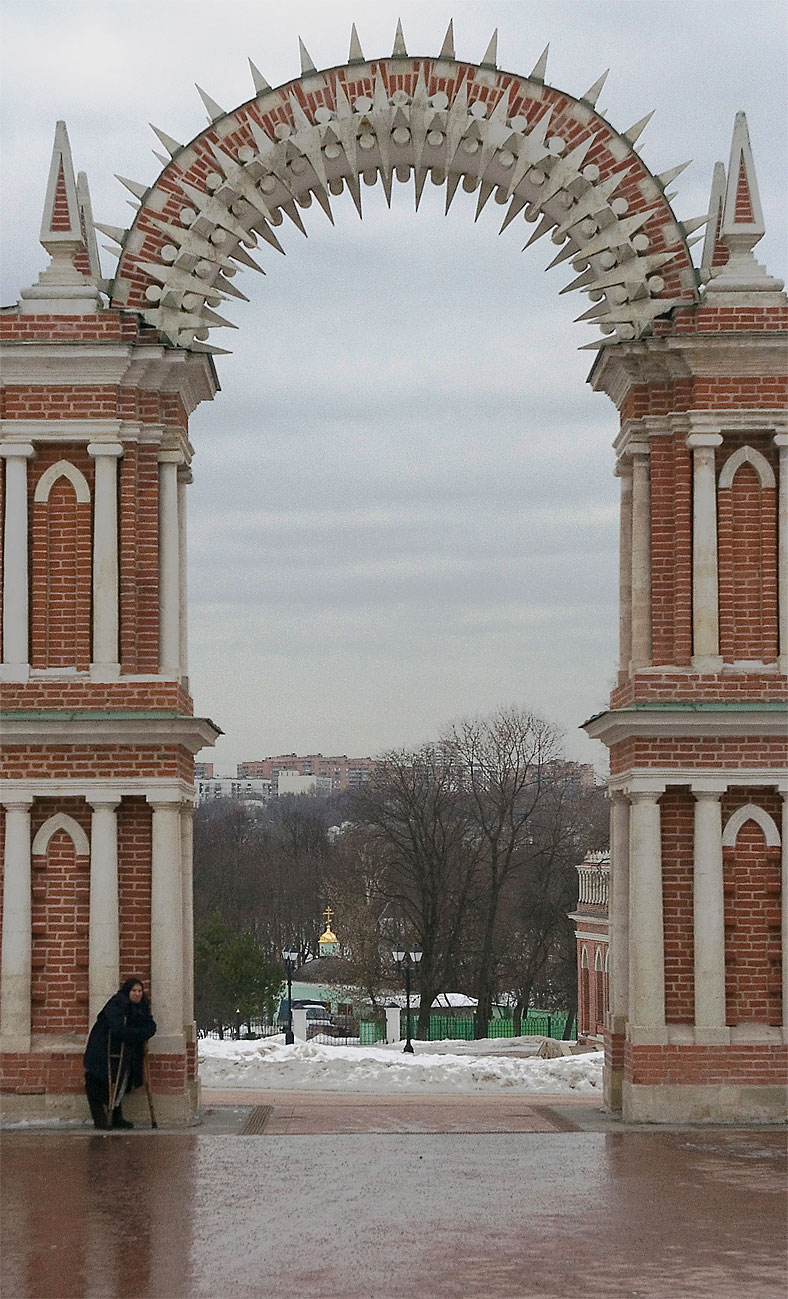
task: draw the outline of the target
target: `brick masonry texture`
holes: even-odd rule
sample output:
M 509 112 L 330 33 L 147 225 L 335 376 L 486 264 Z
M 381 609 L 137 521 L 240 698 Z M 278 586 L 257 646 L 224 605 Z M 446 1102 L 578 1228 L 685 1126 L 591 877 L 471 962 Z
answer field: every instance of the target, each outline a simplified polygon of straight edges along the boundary
M 76 780 L 95 778 L 120 779 L 144 778 L 153 783 L 160 778 L 178 778 L 191 783 L 193 778 L 193 758 L 189 751 L 175 745 L 143 746 L 96 746 L 88 744 L 70 744 L 49 748 L 39 745 L 21 745 L 5 744 L 0 755 L 0 776 L 10 780 L 40 779 L 44 778 L 61 779 L 70 777 Z

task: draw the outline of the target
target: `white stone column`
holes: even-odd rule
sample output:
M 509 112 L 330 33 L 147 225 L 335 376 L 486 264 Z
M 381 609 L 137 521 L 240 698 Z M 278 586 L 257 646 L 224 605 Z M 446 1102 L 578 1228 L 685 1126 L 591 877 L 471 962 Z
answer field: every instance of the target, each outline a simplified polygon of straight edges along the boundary
M 721 792 L 708 790 L 693 784 L 692 791 L 695 798 L 694 823 L 693 919 L 694 947 L 695 1039 L 698 1044 L 712 1045 L 725 1042 L 730 1037 L 725 1028 L 725 950 Z
M 3 662 L 8 668 L 3 674 L 6 679 L 26 680 L 29 674 L 29 612 L 27 460 L 35 454 L 34 446 L 26 444 L 8 444 L 0 447 L 0 454 L 6 459 L 5 482 L 5 505 L 3 567 Z
M 632 1041 L 658 1043 L 666 1041 L 665 1021 L 664 942 L 661 851 L 661 818 L 658 800 L 662 791 L 632 791 L 630 795 L 630 897 L 629 990 L 629 1034 Z
M 774 436 L 774 441 L 778 448 L 779 459 L 778 482 L 778 610 L 779 650 L 782 672 L 788 672 L 788 433 L 779 433 Z
M 632 655 L 632 494 L 633 475 L 631 463 L 623 460 L 617 465 L 616 474 L 620 479 L 620 542 L 619 565 L 619 664 L 621 672 L 628 672 Z
M 179 451 L 164 451 L 159 453 L 159 668 L 161 675 L 175 676 L 179 674 L 180 634 L 179 556 L 178 492 L 177 477 L 178 467 L 183 458 Z
M 610 1000 L 611 1030 L 615 1033 L 624 1033 L 629 1011 L 629 824 L 630 811 L 628 801 L 622 793 L 615 791 L 610 794 L 611 808 L 610 820 L 611 832 L 609 930 L 610 960 Z
M 29 1051 L 31 1028 L 31 965 L 32 945 L 31 922 L 31 837 L 30 814 L 33 799 L 32 795 L 21 795 L 3 802 L 5 809 L 5 836 L 2 937 L 2 982 L 0 994 L 0 1037 L 4 1051 Z
M 651 580 L 651 520 L 649 447 L 647 443 L 631 444 L 632 458 L 632 529 L 631 616 L 632 666 L 636 668 L 650 665 L 652 657 Z
M 693 647 L 692 666 L 700 671 L 709 672 L 719 671 L 722 665 L 719 649 L 718 550 L 717 541 L 717 504 L 715 448 L 723 444 L 721 434 L 697 434 L 687 436 L 687 444 L 693 455 L 693 566 L 692 596 L 693 606 Z
M 183 901 L 181 848 L 180 800 L 166 801 L 148 797 L 152 807 L 151 925 L 151 962 L 152 1008 L 158 1031 L 151 1048 L 162 1052 L 182 1050 L 183 1045 L 184 970 L 183 951 Z
M 784 1038 L 788 1036 L 788 792 L 782 792 L 781 861 L 782 901 L 781 908 L 782 971 L 782 1006 Z
M 193 809 L 190 804 L 181 806 L 181 859 L 183 904 L 182 908 L 183 922 L 183 1024 L 188 1027 L 192 1025 L 194 1020 L 194 958 L 193 935 Z
M 179 659 L 180 673 L 184 686 L 188 691 L 188 583 L 187 488 L 193 479 L 189 467 L 184 466 L 179 469 L 177 481 L 179 548 Z
M 117 479 L 117 460 L 122 454 L 122 447 L 116 443 L 90 443 L 87 451 L 95 460 L 95 482 L 93 528 L 93 629 L 91 675 L 94 680 L 115 680 L 119 675 L 119 581 Z
M 112 795 L 87 799 L 92 809 L 91 832 L 89 927 L 89 1012 L 91 1024 L 106 1001 L 118 988 L 120 975 L 119 952 L 118 840 L 116 810 L 121 797 Z

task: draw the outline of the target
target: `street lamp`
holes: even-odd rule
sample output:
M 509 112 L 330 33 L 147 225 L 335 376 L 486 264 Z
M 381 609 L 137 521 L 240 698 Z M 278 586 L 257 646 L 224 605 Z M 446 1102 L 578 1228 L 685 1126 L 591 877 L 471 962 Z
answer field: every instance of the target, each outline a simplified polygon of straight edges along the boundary
M 286 948 L 282 953 L 286 968 L 287 976 L 287 996 L 288 1012 L 287 1027 L 285 1035 L 285 1044 L 290 1045 L 294 1044 L 292 1001 L 292 974 L 298 962 L 299 954 L 298 949 Z
M 411 971 L 420 961 L 422 957 L 422 951 L 418 949 L 405 950 L 393 949 L 392 954 L 397 965 L 404 973 L 406 999 L 406 1041 L 402 1052 L 413 1054 L 414 1050 L 411 1039 L 410 1005 Z

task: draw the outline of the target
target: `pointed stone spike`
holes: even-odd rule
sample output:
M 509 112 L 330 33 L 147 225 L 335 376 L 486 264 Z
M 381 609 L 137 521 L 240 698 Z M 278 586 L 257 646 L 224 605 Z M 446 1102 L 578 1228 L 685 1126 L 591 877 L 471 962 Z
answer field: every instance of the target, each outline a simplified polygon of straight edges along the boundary
M 76 181 L 77 200 L 78 204 L 83 241 L 87 250 L 90 267 L 90 275 L 96 282 L 101 276 L 101 266 L 96 237 L 95 224 L 86 172 L 79 172 Z
M 94 226 L 117 244 L 122 246 L 129 230 L 95 221 Z
M 210 286 L 211 290 L 216 290 L 235 298 L 248 302 L 249 298 L 220 272 Z
M 727 260 L 727 250 L 718 248 L 720 240 L 727 183 L 725 168 L 723 162 L 717 162 L 714 167 L 709 205 L 709 219 L 706 231 L 701 261 L 701 270 L 709 273 L 715 264 L 715 252 L 723 262 Z
M 438 57 L 441 59 L 455 60 L 455 52 L 453 26 L 453 19 L 450 19 L 449 23 Z
M 401 19 L 398 19 L 396 29 L 392 53 L 392 57 L 407 57 L 407 50 L 405 44 L 402 26 Z
M 351 30 L 348 60 L 348 63 L 365 62 L 363 51 L 361 47 L 355 23 L 352 23 Z
M 606 301 L 603 298 L 599 303 L 595 303 L 579 316 L 574 318 L 574 323 L 597 319 L 609 314 L 610 308 Z
M 151 128 L 170 155 L 172 157 L 183 148 L 182 144 L 152 123 L 149 123 Z
M 122 176 L 116 174 L 116 179 L 134 195 L 141 200 L 144 198 L 148 191 L 148 187 L 141 183 L 136 182 Z
M 765 227 L 745 112 L 737 112 L 735 117 L 727 176 L 727 183 L 721 234 L 724 242 L 727 236 L 746 235 L 754 236 L 751 241 L 753 247 L 765 233 Z
M 197 84 L 195 84 L 209 117 L 209 121 L 213 122 L 226 115 L 224 109 L 209 95 Z
M 264 270 L 248 253 L 239 243 L 228 255 L 232 259 L 239 262 L 244 266 L 261 274 L 267 274 Z
M 598 79 L 580 98 L 592 106 L 596 105 L 598 98 L 604 86 L 610 70 L 606 69 Z
M 525 245 L 523 251 L 554 228 L 556 224 L 555 219 L 547 215 L 543 215 L 541 220 Z
M 285 255 L 285 251 L 279 242 L 274 232 L 265 220 L 255 223 L 255 229 L 261 238 L 282 255 Z
M 623 133 L 623 137 L 631 144 L 634 145 L 653 116 L 656 110 L 652 110 L 626 131 Z
M 514 195 L 511 200 L 510 205 L 504 218 L 499 231 L 500 235 L 522 210 L 526 204 L 526 199 L 518 195 Z
M 329 197 L 327 192 L 319 185 L 316 189 L 311 191 L 314 197 L 328 218 L 332 225 L 334 225 L 334 220 Z
M 549 42 L 544 49 L 533 69 L 529 75 L 530 80 L 544 81 L 547 67 L 547 63 L 549 51 Z
M 668 185 L 690 165 L 691 160 L 690 160 L 658 174 L 656 178 L 662 186 L 666 189 Z
M 680 222 L 686 235 L 690 235 L 703 226 L 709 221 L 710 214 L 707 213 L 706 215 L 685 221 Z
M 294 200 L 290 199 L 289 201 L 281 205 L 281 209 L 305 237 L 307 237 L 307 232 L 303 224 L 299 210 Z
M 497 68 L 497 51 L 498 31 L 497 27 L 493 32 L 489 43 L 480 63 L 481 67 Z
M 578 255 L 578 249 L 575 245 L 575 241 L 569 238 L 558 253 L 545 268 L 546 272 L 570 258 Z
M 299 37 L 299 52 L 301 71 L 302 76 L 307 75 L 311 73 L 315 73 L 317 70 L 314 63 L 305 46 L 303 40 Z
M 152 152 L 155 158 L 161 163 L 163 167 L 169 165 L 171 158 L 168 156 L 152 148 Z
M 494 185 L 488 182 L 482 182 L 480 186 L 474 218 L 474 222 L 477 221 L 482 211 L 489 199 L 495 187 Z
M 461 177 L 459 173 L 453 173 L 448 176 L 446 184 L 447 188 L 445 206 L 445 213 L 447 215 L 455 196 Z
M 413 170 L 415 210 L 418 211 L 426 180 L 427 174 L 427 168 L 423 167 L 418 167 Z
M 270 85 L 260 72 L 252 60 L 248 57 L 248 61 L 256 95 L 264 94 L 271 89 Z
M 213 355 L 232 355 L 232 351 L 197 340 L 193 340 L 188 346 L 188 351 L 205 353 Z

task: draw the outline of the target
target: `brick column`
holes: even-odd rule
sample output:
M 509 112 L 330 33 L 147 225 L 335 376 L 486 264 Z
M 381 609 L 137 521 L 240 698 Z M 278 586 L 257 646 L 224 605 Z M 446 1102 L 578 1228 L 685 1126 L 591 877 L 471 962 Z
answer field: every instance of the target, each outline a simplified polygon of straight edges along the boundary
M 91 829 L 89 938 L 89 1011 L 91 1024 L 106 1001 L 117 989 L 119 984 L 119 924 L 117 806 L 120 801 L 119 795 L 87 799 L 92 808 Z
M 182 1050 L 184 1021 L 183 900 L 181 853 L 181 801 L 165 801 L 149 796 L 152 810 L 151 945 L 151 971 L 153 1012 L 158 1028 L 156 1047 L 162 1052 Z
M 665 1042 L 664 943 L 661 851 L 661 814 L 658 800 L 662 791 L 639 791 L 630 793 L 630 873 L 629 1024 L 630 1039 L 634 1042 Z
M 610 902 L 609 909 L 610 970 L 612 1031 L 620 1035 L 624 1032 L 629 1010 L 629 829 L 630 808 L 626 798 L 621 792 L 610 792 L 611 812 Z
M 725 1028 L 725 948 L 721 792 L 708 790 L 693 782 L 692 791 L 695 798 L 694 829 L 693 914 L 695 1025 L 696 1041 L 703 1046 L 727 1042 L 729 1036 Z
M 632 493 L 633 479 L 632 466 L 629 462 L 621 460 L 616 467 L 616 474 L 620 479 L 620 542 L 619 565 L 619 669 L 624 672 L 628 671 L 632 654 Z
M 650 666 L 652 656 L 651 639 L 651 525 L 649 444 L 638 443 L 632 446 L 632 529 L 631 543 L 632 563 L 631 586 L 631 613 L 632 667 Z
M 101 680 L 115 679 L 120 675 L 119 654 L 119 579 L 117 489 L 117 458 L 122 455 L 122 447 L 115 443 L 91 443 L 86 450 L 95 460 L 95 481 L 93 535 L 93 628 L 91 677 Z
M 27 459 L 35 455 L 34 446 L 26 443 L 0 446 L 0 454 L 6 459 L 3 567 L 3 662 L 8 668 L 3 675 L 8 679 L 27 680 L 29 673 L 29 607 Z
M 788 673 L 788 433 L 779 433 L 774 436 L 774 441 L 778 448 L 779 461 L 778 480 L 778 620 L 779 650 L 782 670 Z
M 31 1026 L 31 964 L 32 946 L 31 923 L 31 831 L 30 814 L 33 795 L 22 795 L 2 802 L 6 810 L 2 934 L 2 986 L 0 992 L 0 1028 L 4 1051 L 29 1051 Z
M 164 451 L 159 454 L 159 670 L 163 675 L 177 676 L 179 672 L 180 634 L 180 596 L 179 592 L 180 556 L 177 471 L 183 457 L 179 451 Z
M 693 606 L 693 648 L 692 665 L 700 671 L 718 671 L 723 664 L 719 652 L 719 624 L 716 473 L 715 462 L 715 448 L 723 444 L 721 434 L 698 434 L 687 436 L 687 444 L 693 454 L 693 580 L 692 584 Z

